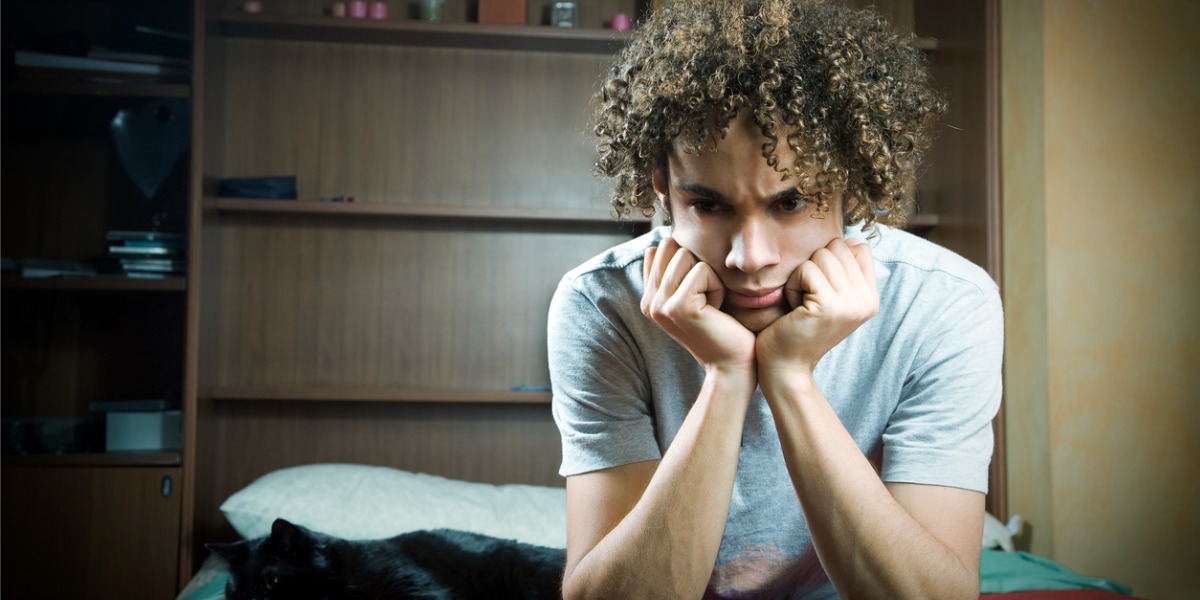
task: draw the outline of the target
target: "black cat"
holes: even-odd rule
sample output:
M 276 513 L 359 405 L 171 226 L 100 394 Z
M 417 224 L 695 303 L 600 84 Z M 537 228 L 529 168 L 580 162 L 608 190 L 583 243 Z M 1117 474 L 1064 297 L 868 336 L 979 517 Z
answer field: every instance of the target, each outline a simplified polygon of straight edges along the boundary
M 315 600 L 398 599 L 431 600 L 534 600 L 561 599 L 561 580 L 565 559 L 565 551 L 461 531 L 444 529 L 413 532 L 382 540 L 350 541 L 315 532 L 278 518 L 269 536 L 230 544 L 206 544 L 208 548 L 225 559 L 231 567 L 224 595 L 228 600 L 309 599 Z

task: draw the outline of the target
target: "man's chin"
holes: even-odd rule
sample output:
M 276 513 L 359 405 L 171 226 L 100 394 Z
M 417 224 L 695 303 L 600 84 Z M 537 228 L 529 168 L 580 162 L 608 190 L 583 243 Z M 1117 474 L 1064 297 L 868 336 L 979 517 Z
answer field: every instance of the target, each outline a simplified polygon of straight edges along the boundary
M 736 308 L 726 307 L 722 310 L 731 315 L 745 327 L 753 333 L 757 334 L 766 328 L 786 313 L 781 307 L 775 306 L 751 309 L 745 308 Z

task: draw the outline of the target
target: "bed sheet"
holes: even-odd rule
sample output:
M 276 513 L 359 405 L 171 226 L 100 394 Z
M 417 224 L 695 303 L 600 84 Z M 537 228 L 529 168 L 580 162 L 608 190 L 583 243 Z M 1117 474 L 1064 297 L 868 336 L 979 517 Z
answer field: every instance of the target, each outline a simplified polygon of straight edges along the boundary
M 224 596 L 223 592 L 228 575 L 226 563 L 215 555 L 210 555 L 203 563 L 201 567 L 176 598 L 176 600 L 223 600 Z

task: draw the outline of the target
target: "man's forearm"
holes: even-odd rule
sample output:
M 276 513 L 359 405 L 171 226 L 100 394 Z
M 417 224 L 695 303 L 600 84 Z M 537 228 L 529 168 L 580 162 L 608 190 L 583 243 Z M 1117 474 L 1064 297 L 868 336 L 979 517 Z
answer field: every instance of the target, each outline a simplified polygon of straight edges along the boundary
M 578 562 L 564 583 L 564 598 L 571 600 L 583 598 L 700 598 L 711 576 L 728 512 L 746 410 L 755 387 L 754 378 L 746 374 L 708 375 L 699 396 L 660 463 L 645 492 L 628 515 Z
M 774 415 L 788 469 L 809 526 L 815 548 L 823 566 L 842 598 L 976 598 L 979 590 L 977 565 L 968 564 L 925 528 L 895 499 L 840 421 L 810 376 L 789 378 L 785 385 L 763 387 Z

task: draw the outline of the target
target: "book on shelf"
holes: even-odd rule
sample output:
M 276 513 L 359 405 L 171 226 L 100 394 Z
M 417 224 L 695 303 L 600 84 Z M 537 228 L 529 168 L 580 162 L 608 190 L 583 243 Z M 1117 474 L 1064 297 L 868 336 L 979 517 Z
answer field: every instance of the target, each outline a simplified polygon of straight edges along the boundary
M 126 271 L 119 274 L 130 279 L 166 280 L 164 279 L 183 277 L 184 273 L 172 273 L 149 271 Z
M 183 273 L 186 269 L 186 261 L 180 260 L 156 259 L 119 259 L 120 269 L 125 272 L 134 271 L 139 271 L 169 273 Z
M 119 256 L 154 256 L 158 257 L 169 256 L 178 256 L 183 254 L 183 248 L 165 245 L 161 246 L 153 245 L 114 245 L 109 247 L 109 251 L 110 255 Z

